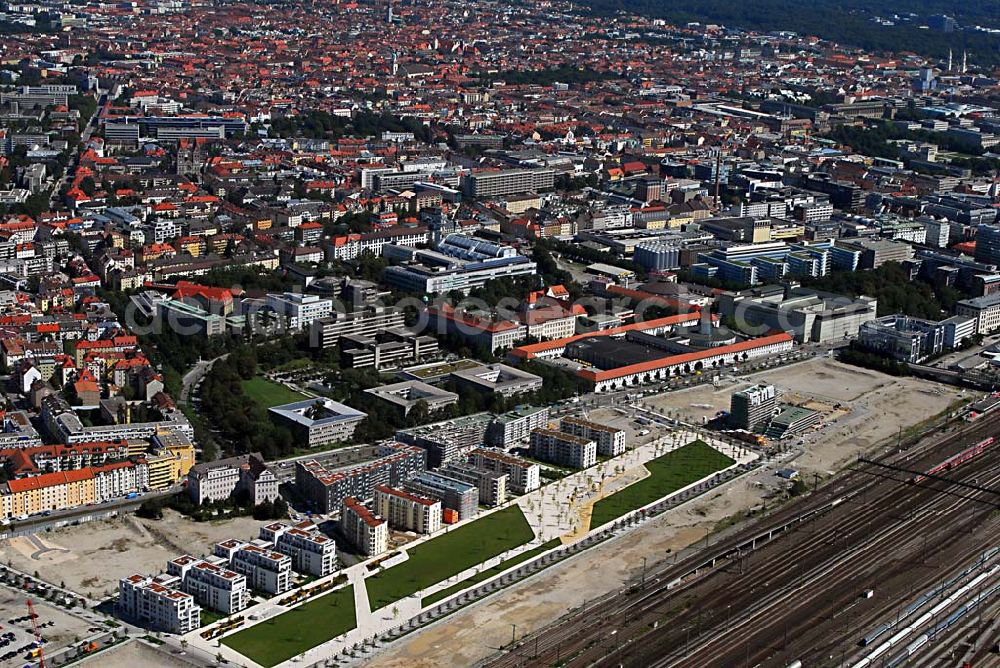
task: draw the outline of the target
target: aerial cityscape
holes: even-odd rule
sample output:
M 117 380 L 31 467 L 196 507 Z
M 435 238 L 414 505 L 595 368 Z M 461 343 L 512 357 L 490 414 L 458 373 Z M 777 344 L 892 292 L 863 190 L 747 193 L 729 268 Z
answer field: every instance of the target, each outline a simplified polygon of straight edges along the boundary
M 1000 10 L 994 0 L 693 1 L 291 0 L 2 0 L 0 16 L 0 668 L 334 667 L 1000 667 Z

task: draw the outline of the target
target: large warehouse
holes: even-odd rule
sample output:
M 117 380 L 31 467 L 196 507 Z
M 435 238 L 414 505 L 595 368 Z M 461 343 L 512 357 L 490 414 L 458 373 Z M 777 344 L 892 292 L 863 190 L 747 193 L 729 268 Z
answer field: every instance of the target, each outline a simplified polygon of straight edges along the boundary
M 568 365 L 575 366 L 577 376 L 592 386 L 594 392 L 603 392 L 740 363 L 750 359 L 788 352 L 794 347 L 794 338 L 786 332 L 774 332 L 758 338 L 729 342 L 728 336 L 718 341 L 701 333 L 704 328 L 713 328 L 721 334 L 725 328 L 719 328 L 717 319 L 705 317 L 698 328 L 700 313 L 676 316 L 514 348 L 508 355 L 513 359 L 562 359 Z

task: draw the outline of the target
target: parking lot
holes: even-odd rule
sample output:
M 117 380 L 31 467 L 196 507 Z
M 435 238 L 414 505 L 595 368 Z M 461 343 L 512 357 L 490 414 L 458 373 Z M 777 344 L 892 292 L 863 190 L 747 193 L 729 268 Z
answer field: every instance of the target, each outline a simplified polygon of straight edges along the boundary
M 98 627 L 28 593 L 0 585 L 0 667 L 22 666 L 33 659 L 28 654 L 36 646 L 26 600 L 32 600 L 37 617 L 35 621 L 44 640 L 43 648 L 46 653 L 52 653 L 67 646 L 78 643 L 97 632 L 107 630 Z

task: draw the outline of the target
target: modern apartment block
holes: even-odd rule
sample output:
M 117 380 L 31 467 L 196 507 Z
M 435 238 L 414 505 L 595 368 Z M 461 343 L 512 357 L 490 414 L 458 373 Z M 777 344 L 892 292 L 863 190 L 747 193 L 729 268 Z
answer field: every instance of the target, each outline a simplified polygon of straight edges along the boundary
M 731 400 L 731 407 L 728 421 L 733 427 L 753 431 L 766 426 L 774 414 L 777 403 L 776 392 L 774 386 L 768 385 L 756 385 L 733 394 Z
M 399 486 L 404 481 L 426 468 L 426 452 L 419 447 L 397 443 L 384 446 L 380 451 L 381 457 L 361 465 L 334 472 L 329 471 L 314 460 L 296 462 L 295 479 L 298 492 L 319 512 L 328 513 L 338 511 L 347 497 L 354 497 L 363 501 L 373 498 L 375 488 L 379 485 Z
M 478 512 L 479 492 L 478 488 L 474 485 L 430 471 L 425 471 L 407 480 L 403 485 L 406 490 L 416 494 L 440 500 L 443 508 L 451 509 L 457 512 L 460 519 L 464 520 L 470 518 Z
M 388 523 L 354 497 L 348 497 L 344 502 L 341 510 L 339 523 L 342 532 L 349 542 L 365 556 L 375 556 L 388 550 Z
M 562 419 L 560 425 L 560 431 L 597 442 L 597 454 L 613 457 L 623 454 L 626 448 L 625 430 L 604 425 L 580 418 L 570 416 Z
M 259 453 L 250 454 L 197 464 L 190 469 L 187 478 L 188 483 L 187 488 L 190 498 L 198 504 L 227 499 L 239 491 L 246 490 L 255 505 L 278 498 L 278 479 L 264 462 Z
M 505 170 L 485 171 L 473 173 L 463 179 L 463 188 L 466 194 L 479 198 L 512 195 L 549 189 L 554 186 L 555 172 L 551 169 L 503 169 Z
M 398 441 L 417 446 L 427 451 L 428 468 L 434 468 L 459 457 L 465 452 L 483 443 L 486 432 L 493 418 L 487 413 L 478 413 L 452 419 L 397 431 L 395 436 Z
M 1000 328 L 1000 292 L 987 295 L 958 301 L 956 305 L 956 315 L 971 317 L 975 319 L 975 334 L 989 334 Z
M 548 423 L 549 415 L 548 407 L 519 406 L 508 412 L 495 417 L 487 429 L 484 441 L 487 445 L 504 448 L 528 438 L 532 430 L 543 427 Z
M 154 577 L 134 574 L 120 579 L 117 606 L 118 611 L 123 617 L 153 630 L 181 635 L 200 628 L 201 609 L 192 595 L 168 585 L 176 582 L 176 578 L 160 576 Z
M 424 534 L 430 534 L 440 530 L 442 522 L 442 505 L 440 501 L 381 484 L 375 491 L 375 509 L 380 516 L 386 518 L 391 526 L 397 529 Z
M 208 608 L 227 615 L 243 610 L 248 604 L 249 600 L 246 577 L 236 572 L 190 555 L 183 555 L 167 562 L 167 573 L 180 579 L 182 590 L 192 595 L 199 604 Z
M 478 448 L 471 451 L 468 456 L 469 463 L 478 468 L 506 474 L 508 478 L 507 485 L 514 494 L 524 494 L 539 488 L 540 484 L 540 465 L 518 457 L 496 450 Z
M 540 428 L 533 431 L 530 438 L 530 453 L 532 457 L 561 466 L 580 469 L 587 468 L 597 463 L 597 444 L 593 440 L 553 430 Z
M 479 490 L 479 503 L 487 506 L 494 507 L 501 505 L 506 501 L 507 493 L 507 474 L 478 468 L 469 464 L 452 461 L 439 468 L 436 472 L 444 476 L 469 484 L 475 485 Z
M 226 559 L 232 570 L 245 576 L 250 588 L 273 594 L 278 594 L 289 590 L 292 585 L 292 563 L 290 557 L 262 546 L 233 539 L 216 544 L 214 551 L 215 556 Z
M 321 298 L 315 295 L 310 295 L 286 292 L 278 294 L 268 294 L 266 298 L 266 307 L 280 318 L 282 328 L 292 331 L 298 331 L 307 327 L 311 327 L 312 323 L 320 319 L 330 316 L 333 311 L 333 300 Z
M 332 539 L 320 533 L 313 523 L 307 522 L 292 526 L 279 522 L 261 527 L 259 534 L 260 539 L 272 545 L 276 551 L 291 558 L 292 569 L 298 572 L 322 577 L 334 573 L 337 568 L 336 545 Z
M 334 312 L 332 315 L 315 320 L 310 324 L 310 346 L 317 348 L 329 348 L 338 344 L 342 336 L 373 336 L 379 332 L 398 327 L 403 327 L 405 323 L 405 316 L 401 308 L 391 307 L 367 306 L 356 310 L 347 312 Z

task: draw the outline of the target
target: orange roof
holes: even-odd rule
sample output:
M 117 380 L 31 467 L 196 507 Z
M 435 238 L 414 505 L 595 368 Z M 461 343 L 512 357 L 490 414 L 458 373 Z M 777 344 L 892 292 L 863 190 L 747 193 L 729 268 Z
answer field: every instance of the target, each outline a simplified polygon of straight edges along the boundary
M 773 344 L 793 341 L 793 337 L 785 332 L 774 334 L 725 346 L 695 352 L 676 355 L 608 370 L 581 369 L 576 374 L 586 380 L 593 382 L 608 380 L 643 372 L 656 370 L 681 364 L 686 364 L 721 355 L 738 353 Z
M 77 482 L 93 478 L 93 472 L 88 468 L 75 470 L 44 474 L 37 476 L 12 480 L 7 483 L 11 493 L 16 493 L 42 489 L 48 487 Z

